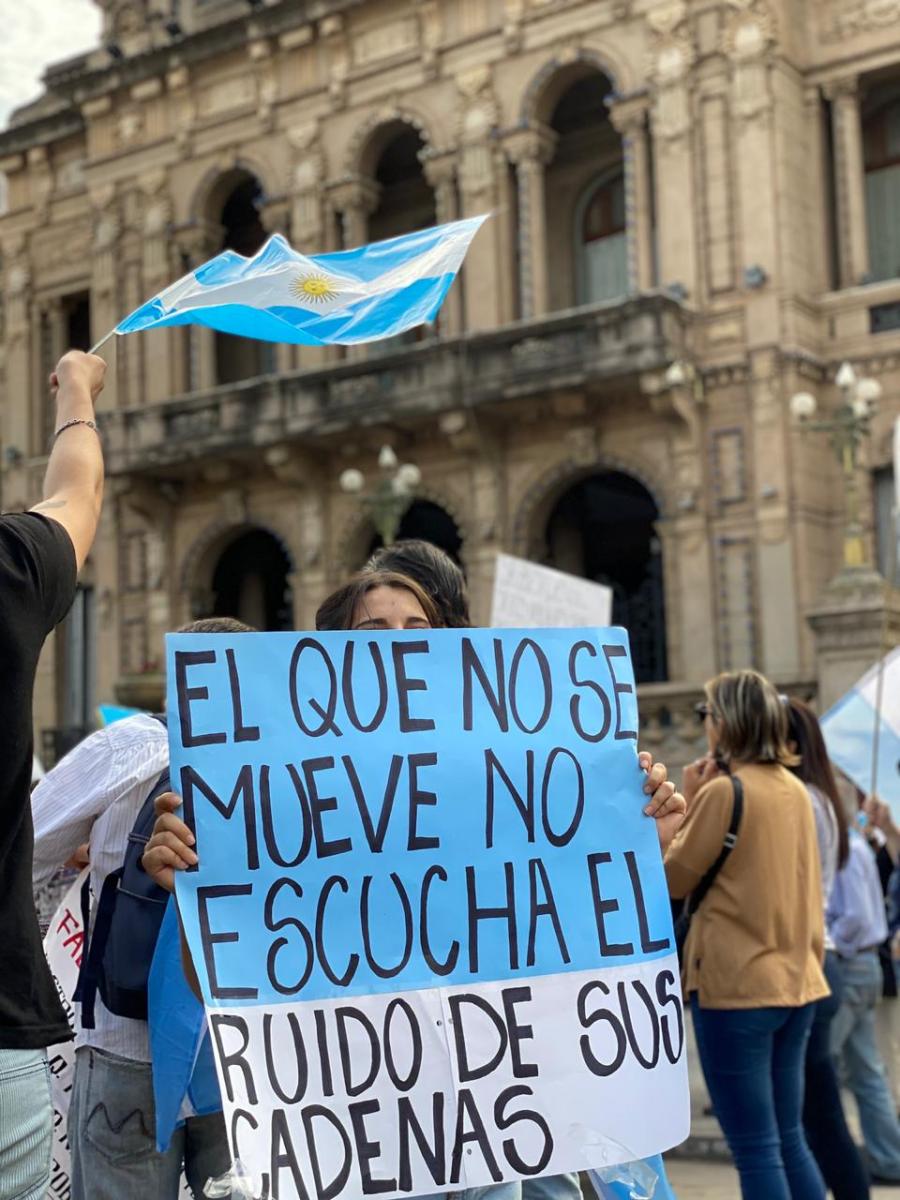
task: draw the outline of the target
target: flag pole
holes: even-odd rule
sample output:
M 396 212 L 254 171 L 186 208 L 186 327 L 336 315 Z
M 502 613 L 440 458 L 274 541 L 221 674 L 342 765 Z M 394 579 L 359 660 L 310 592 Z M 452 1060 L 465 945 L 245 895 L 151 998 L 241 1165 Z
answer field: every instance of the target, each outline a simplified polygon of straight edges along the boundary
M 870 780 L 870 793 L 877 796 L 878 764 L 880 741 L 881 714 L 883 699 L 885 660 L 889 649 L 890 625 L 890 596 L 895 584 L 897 571 L 898 543 L 900 539 L 900 479 L 895 477 L 895 501 L 893 508 L 883 595 L 883 609 L 875 703 L 875 713 Z M 898 417 L 894 435 L 895 446 L 894 469 L 896 473 L 900 467 L 900 419 Z
M 89 352 L 92 355 L 97 353 L 101 347 L 105 345 L 116 333 L 116 329 L 115 328 L 111 330 L 93 346 Z

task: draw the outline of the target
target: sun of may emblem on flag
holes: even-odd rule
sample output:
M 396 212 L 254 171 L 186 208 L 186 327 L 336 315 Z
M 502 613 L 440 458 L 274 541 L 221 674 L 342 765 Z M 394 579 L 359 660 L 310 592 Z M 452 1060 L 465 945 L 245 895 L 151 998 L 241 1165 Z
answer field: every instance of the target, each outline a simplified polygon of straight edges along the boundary
M 292 285 L 292 290 L 297 297 L 302 300 L 309 300 L 315 303 L 323 303 L 337 298 L 339 291 L 334 280 L 322 273 L 297 275 Z

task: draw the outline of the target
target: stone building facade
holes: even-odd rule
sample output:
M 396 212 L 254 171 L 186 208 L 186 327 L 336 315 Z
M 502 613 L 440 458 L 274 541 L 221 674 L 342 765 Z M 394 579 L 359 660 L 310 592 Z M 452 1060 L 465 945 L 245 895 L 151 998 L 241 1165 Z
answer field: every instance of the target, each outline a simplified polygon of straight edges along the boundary
M 826 701 L 870 659 L 897 603 L 878 577 L 860 570 L 842 591 L 827 588 L 841 567 L 845 481 L 825 438 L 792 422 L 790 396 L 811 391 L 826 414 L 840 401 L 834 375 L 843 360 L 882 385 L 883 397 L 857 468 L 866 561 L 886 555 L 891 423 L 900 404 L 900 2 L 886 0 L 206 0 L 98 0 L 105 14 L 102 46 L 48 70 L 43 98 L 19 111 L 0 138 L 6 205 L 0 224 L 3 506 L 35 502 L 52 421 L 44 378 L 66 344 L 89 346 L 148 296 L 226 247 L 252 254 L 276 230 L 305 252 L 340 249 L 460 216 L 492 211 L 434 329 L 368 349 L 306 349 L 239 341 L 202 330 L 172 329 L 117 338 L 101 408 L 110 478 L 101 531 L 73 611 L 43 659 L 36 720 L 49 757 L 89 723 L 97 700 L 158 703 L 163 632 L 195 616 L 227 611 L 269 628 L 307 627 L 322 596 L 366 557 L 375 536 L 360 505 L 337 481 L 348 465 L 374 477 L 382 444 L 421 467 L 422 483 L 401 532 L 429 536 L 459 556 L 470 580 L 476 618 L 487 620 L 495 553 L 508 550 L 613 585 L 616 617 L 631 629 L 650 740 L 690 743 L 690 700 L 715 670 L 748 664 Z

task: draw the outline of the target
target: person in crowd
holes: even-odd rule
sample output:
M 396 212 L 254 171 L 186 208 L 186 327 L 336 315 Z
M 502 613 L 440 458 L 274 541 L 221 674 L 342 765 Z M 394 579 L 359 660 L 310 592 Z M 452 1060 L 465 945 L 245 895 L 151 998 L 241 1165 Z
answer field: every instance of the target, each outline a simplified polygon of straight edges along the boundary
M 747 670 L 719 675 L 706 685 L 706 699 L 701 708 L 710 753 L 684 770 L 687 817 L 664 857 L 671 896 L 678 900 L 690 895 L 721 855 L 731 826 L 735 800 L 733 774 L 743 787 L 743 813 L 735 843 L 692 921 L 684 948 L 683 992 L 689 999 L 700 1057 L 710 1097 L 735 1161 L 744 1200 L 824 1200 L 825 1185 L 805 1138 L 802 1121 L 805 1055 L 816 1003 L 829 993 L 822 968 L 824 935 L 823 906 L 815 827 L 808 791 L 790 769 L 797 761 L 788 748 L 787 712 L 772 684 L 756 671 Z
M 469 598 L 464 574 L 459 565 L 442 549 L 423 539 L 405 539 L 374 551 L 365 567 L 366 571 L 386 570 L 399 572 L 412 578 L 422 587 L 438 608 L 443 626 L 454 628 L 471 627 Z M 581 1200 L 581 1187 L 578 1174 L 570 1174 L 522 1180 L 522 1200 Z
M 78 1004 L 74 1081 L 67 1129 L 72 1163 L 71 1200 L 123 1200 L 130 1197 L 178 1200 L 182 1171 L 197 1198 L 210 1178 L 221 1177 L 229 1168 L 230 1156 L 222 1113 L 191 1117 L 177 1130 L 167 1153 L 156 1152 L 154 1096 L 147 1022 L 111 1013 L 98 993 L 95 999 L 95 1027 L 84 1029 Z M 130 834 L 144 802 L 170 764 L 167 731 L 162 722 L 143 713 L 115 722 L 86 738 L 40 781 L 31 798 L 35 837 L 33 878 L 37 887 L 83 847 L 91 868 L 91 890 L 94 900 L 90 929 L 95 928 L 97 905 L 106 878 L 122 866 Z M 179 632 L 233 634 L 251 631 L 246 625 L 227 617 L 194 621 Z
M 874 850 L 859 830 L 851 824 L 848 863 L 838 872 L 828 905 L 828 928 L 841 961 L 842 989 L 841 1003 L 832 1025 L 832 1049 L 847 1084 L 855 1097 L 872 1180 L 876 1183 L 900 1185 L 900 1127 L 877 1038 L 876 1011 L 882 998 L 883 978 L 878 949 L 886 940 L 888 931 L 883 892 Z M 856 790 L 850 787 L 849 801 L 856 800 Z
M 879 961 L 882 972 L 882 1002 L 876 1007 L 876 1024 L 878 1040 L 895 1108 L 900 1107 L 900 1004 L 898 1000 L 898 985 L 894 951 L 894 940 L 890 911 L 893 904 L 891 889 L 900 855 L 900 832 L 893 821 L 889 805 L 876 796 L 866 795 L 856 789 L 859 808 L 856 817 L 860 829 L 874 853 L 888 914 L 889 938 L 879 946 Z
M 421 542 L 424 553 L 402 542 L 407 568 L 412 560 L 416 574 L 404 574 L 373 562 L 324 601 L 316 614 L 316 629 L 323 631 L 348 630 L 385 631 L 418 630 L 447 627 L 451 616 L 458 627 L 469 626 L 468 605 L 463 574 L 442 551 Z M 161 886 L 173 891 L 175 871 L 185 869 L 197 862 L 190 830 L 174 813 L 182 802 L 172 793 L 157 800 L 158 821 L 143 858 L 145 869 Z M 685 802 L 668 779 L 665 764 L 653 763 L 650 753 L 640 752 L 640 764 L 648 776 L 643 789 L 648 798 L 644 812 L 654 818 L 662 847 L 669 844 L 684 816 Z M 564 1200 L 579 1190 L 576 1175 L 564 1175 L 537 1181 L 513 1182 L 463 1190 L 465 1200 L 522 1200 L 529 1194 L 533 1200 Z M 390 563 L 392 547 L 380 552 Z M 530 1182 L 538 1185 L 532 1193 L 524 1191 Z M 442 1193 L 420 1200 L 443 1200 Z
M 56 410 L 55 429 L 43 486 L 43 499 L 32 511 L 0 516 L 0 661 L 3 665 L 3 687 L 0 702 L 0 870 L 3 880 L 0 961 L 0 1200 L 43 1200 L 50 1177 L 53 1116 L 45 1048 L 71 1038 L 70 1030 L 44 955 L 32 892 L 32 834 L 30 794 L 33 765 L 32 698 L 38 659 L 45 639 L 66 614 L 74 598 L 77 574 L 93 544 L 101 508 L 104 472 L 101 448 L 94 418 L 94 404 L 103 387 L 106 364 L 97 357 L 70 350 L 59 362 L 50 380 Z
M 444 550 L 422 539 L 406 539 L 375 550 L 365 567 L 366 571 L 380 570 L 395 571 L 408 576 L 418 583 L 431 598 L 440 612 L 442 625 L 451 628 L 465 628 L 471 625 L 469 601 L 465 577 L 462 570 Z
M 869 1195 L 868 1175 L 860 1154 L 848 1130 L 830 1040 L 833 1019 L 840 1006 L 843 991 L 841 961 L 826 927 L 824 972 L 832 994 L 816 1003 L 806 1057 L 803 1120 L 807 1140 L 835 1200 L 865 1200 Z M 787 702 L 790 747 L 800 759 L 792 769 L 806 785 L 812 804 L 819 850 L 824 908 L 827 904 L 837 871 L 846 864 L 849 852 L 848 822 L 817 718 L 808 705 L 792 697 Z

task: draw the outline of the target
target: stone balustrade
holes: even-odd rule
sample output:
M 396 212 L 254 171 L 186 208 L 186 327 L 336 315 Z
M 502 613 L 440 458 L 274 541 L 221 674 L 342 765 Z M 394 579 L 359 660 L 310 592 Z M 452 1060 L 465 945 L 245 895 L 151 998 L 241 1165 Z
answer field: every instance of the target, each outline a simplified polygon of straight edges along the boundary
M 141 472 L 190 462 L 205 456 L 265 447 L 286 439 L 322 439 L 361 424 L 419 419 L 459 408 L 488 406 L 501 401 L 545 394 L 551 388 L 591 389 L 607 380 L 637 390 L 639 376 L 660 371 L 685 352 L 690 315 L 673 300 L 654 294 L 611 304 L 596 305 L 461 338 L 428 340 L 362 361 L 338 364 L 329 368 L 264 377 L 179 397 L 161 404 L 105 414 L 109 473 Z

